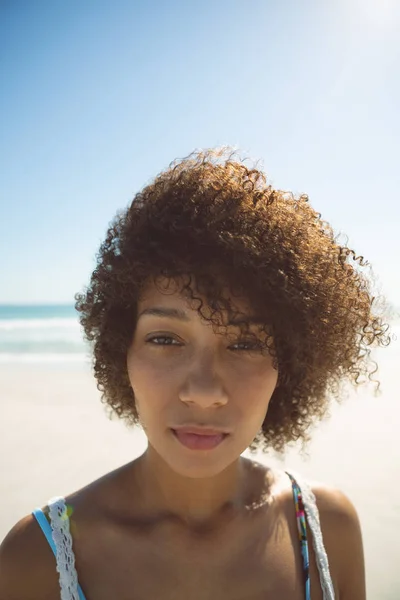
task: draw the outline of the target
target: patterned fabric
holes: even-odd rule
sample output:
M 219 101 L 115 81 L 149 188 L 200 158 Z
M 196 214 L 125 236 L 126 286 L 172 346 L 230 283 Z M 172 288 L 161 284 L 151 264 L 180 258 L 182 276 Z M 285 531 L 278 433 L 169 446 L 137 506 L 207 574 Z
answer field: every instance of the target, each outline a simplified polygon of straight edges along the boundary
M 295 505 L 295 509 L 299 536 L 301 552 L 303 563 L 303 572 L 305 587 L 305 600 L 310 600 L 311 597 L 310 592 L 310 582 L 309 559 L 309 555 L 307 537 L 306 527 L 305 510 L 302 496 L 302 492 L 298 484 L 294 478 L 290 473 L 286 472 L 290 479 L 291 479 Z
M 49 502 L 49 514 L 53 531 L 52 536 L 57 549 L 57 570 L 59 574 L 61 593 L 61 600 L 79 600 L 78 591 L 78 584 L 77 573 L 75 567 L 75 558 L 72 547 L 72 539 L 69 526 L 69 519 L 64 499 L 62 498 L 57 498 Z
M 75 564 L 75 557 L 72 546 L 72 537 L 70 533 L 68 510 L 65 501 L 62 497 L 56 497 L 48 501 L 50 524 L 47 520 L 42 510 L 39 507 L 32 512 L 43 532 L 56 558 L 56 567 L 59 574 L 60 594 L 60 600 L 86 600 L 82 590 L 79 584 Z
M 303 566 L 303 574 L 305 590 L 305 600 L 310 600 L 310 581 L 309 558 L 306 524 L 306 517 L 310 527 L 323 594 L 323 600 L 334 600 L 334 592 L 326 553 L 323 542 L 318 510 L 315 497 L 309 485 L 297 475 L 285 471 L 291 480 L 293 492 L 298 530 Z M 43 512 L 39 507 L 32 512 L 35 517 L 56 557 L 56 567 L 59 574 L 60 592 L 60 600 L 86 600 L 78 581 L 75 565 L 75 558 L 72 546 L 72 539 L 69 526 L 69 517 L 65 501 L 62 497 L 56 497 L 48 502 L 49 510 L 50 524 L 47 520 Z
M 291 479 L 295 479 L 296 487 L 300 489 L 302 504 L 309 528 L 312 534 L 312 540 L 315 553 L 316 562 L 320 577 L 320 581 L 323 594 L 323 600 L 334 600 L 334 590 L 329 568 L 328 558 L 326 552 L 323 541 L 318 509 L 315 496 L 309 484 L 302 480 L 301 476 L 292 472 Z M 303 547 L 303 541 L 300 539 L 301 546 Z M 306 564 L 304 560 L 303 565 Z

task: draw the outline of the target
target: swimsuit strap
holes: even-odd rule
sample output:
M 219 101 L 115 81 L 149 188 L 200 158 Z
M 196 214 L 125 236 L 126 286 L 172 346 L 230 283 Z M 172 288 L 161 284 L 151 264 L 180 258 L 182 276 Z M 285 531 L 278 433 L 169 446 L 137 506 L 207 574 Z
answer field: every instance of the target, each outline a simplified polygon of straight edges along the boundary
M 309 557 L 306 533 L 306 516 L 311 531 L 317 566 L 319 573 L 321 586 L 323 594 L 323 600 L 334 600 L 334 590 L 329 568 L 328 557 L 324 546 L 320 522 L 318 509 L 315 496 L 309 484 L 302 479 L 300 475 L 285 471 L 291 480 L 292 484 L 295 501 L 299 536 L 303 560 L 303 569 L 306 585 L 306 600 L 309 600 L 310 596 Z
M 49 511 L 50 525 L 43 512 L 40 508 L 36 509 L 32 513 L 35 517 L 55 555 L 56 559 L 56 567 L 59 574 L 59 579 L 61 594 L 61 600 L 85 600 L 85 597 L 79 585 L 75 565 L 75 558 L 72 546 L 72 539 L 69 526 L 69 518 L 65 501 L 62 497 L 56 497 L 48 501 Z

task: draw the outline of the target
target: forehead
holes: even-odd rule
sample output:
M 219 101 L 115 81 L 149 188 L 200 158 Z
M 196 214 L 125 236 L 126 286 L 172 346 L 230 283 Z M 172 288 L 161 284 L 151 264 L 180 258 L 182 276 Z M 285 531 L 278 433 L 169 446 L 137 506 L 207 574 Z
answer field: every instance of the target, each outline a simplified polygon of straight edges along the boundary
M 148 280 L 143 287 L 140 295 L 138 299 L 138 309 L 139 311 L 152 306 L 178 307 L 188 312 L 198 312 L 201 299 L 202 305 L 202 313 L 206 315 L 212 311 L 209 300 L 203 295 L 196 290 L 194 278 L 191 287 L 195 300 L 186 295 L 183 290 L 184 281 L 179 279 L 173 279 L 162 276 L 160 276 L 155 279 Z M 222 314 L 228 314 L 244 318 L 252 316 L 252 308 L 248 299 L 242 296 L 234 295 L 228 287 L 224 287 L 222 294 L 222 300 L 224 304 L 220 307 Z

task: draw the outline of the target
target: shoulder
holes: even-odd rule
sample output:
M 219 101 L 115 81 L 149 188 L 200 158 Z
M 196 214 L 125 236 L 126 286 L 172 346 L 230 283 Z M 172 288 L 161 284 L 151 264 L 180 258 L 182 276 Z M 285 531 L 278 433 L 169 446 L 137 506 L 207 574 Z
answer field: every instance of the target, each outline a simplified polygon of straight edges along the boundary
M 340 489 L 332 485 L 319 481 L 306 479 L 297 473 L 290 470 L 291 471 L 283 471 L 277 480 L 280 485 L 278 488 L 285 500 L 292 504 L 293 496 L 292 484 L 287 475 L 289 473 L 304 492 L 303 496 L 305 500 L 309 495 L 306 491 L 311 491 L 315 499 L 322 528 L 329 529 L 333 526 L 346 527 L 351 526 L 353 529 L 360 526 L 357 510 L 348 496 Z
M 359 519 L 357 511 L 354 505 L 348 496 L 339 488 L 329 484 L 316 480 L 306 479 L 297 473 L 290 470 L 286 472 L 290 474 L 299 485 L 311 491 L 315 498 L 321 521 L 335 521 L 336 526 L 341 522 L 348 524 L 359 524 Z M 289 496 L 291 493 L 291 485 L 289 485 L 287 491 Z
M 305 501 L 308 495 L 306 490 L 310 490 L 315 498 L 323 544 L 327 555 L 331 575 L 340 595 L 340 600 L 365 600 L 366 596 L 365 569 L 363 543 L 360 519 L 355 506 L 349 497 L 338 487 L 319 481 L 307 479 L 297 472 L 290 470 L 285 473 L 290 473 L 300 487 L 304 484 L 304 497 Z M 293 506 L 293 495 L 292 484 L 286 475 L 287 482 L 282 495 L 288 510 Z M 313 548 L 309 549 L 313 555 Z
M 348 496 L 340 489 L 332 485 L 317 481 L 309 481 L 308 484 L 315 497 L 319 515 L 321 526 L 326 530 L 328 535 L 332 531 L 339 531 L 349 538 L 355 536 L 359 537 L 361 533 L 361 529 L 359 516 L 354 504 Z
M 316 481 L 307 481 L 315 497 L 319 515 L 321 530 L 331 572 L 335 574 L 339 589 L 341 599 L 364 600 L 366 596 L 365 583 L 365 570 L 363 544 L 361 526 L 358 513 L 353 503 L 347 495 L 337 487 Z
M 59 598 L 59 589 L 58 574 L 56 570 L 56 562 L 53 553 L 34 516 L 30 514 L 17 522 L 4 539 L 0 546 L 0 598 L 7 598 L 7 600 L 33 600 L 39 597 L 50 600 Z

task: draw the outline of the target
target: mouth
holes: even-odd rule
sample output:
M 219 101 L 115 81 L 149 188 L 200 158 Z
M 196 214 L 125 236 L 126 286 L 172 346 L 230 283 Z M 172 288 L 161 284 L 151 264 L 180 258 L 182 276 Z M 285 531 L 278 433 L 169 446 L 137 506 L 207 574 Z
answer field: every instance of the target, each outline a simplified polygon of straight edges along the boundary
M 228 431 L 220 429 L 211 428 L 194 426 L 189 425 L 187 426 L 181 426 L 173 429 L 174 431 L 178 431 L 184 433 L 189 433 L 199 435 L 208 435 L 212 436 L 213 435 L 228 434 Z
M 203 429 L 205 430 L 190 428 L 186 429 L 173 429 L 171 430 L 178 441 L 184 446 L 192 450 L 208 450 L 213 449 L 220 445 L 228 436 L 229 434 L 227 433 Z

